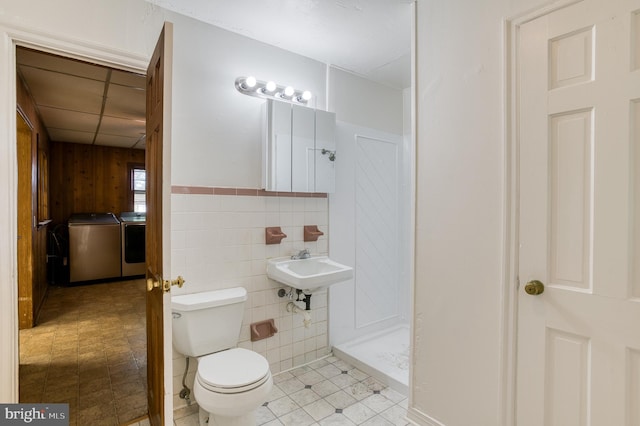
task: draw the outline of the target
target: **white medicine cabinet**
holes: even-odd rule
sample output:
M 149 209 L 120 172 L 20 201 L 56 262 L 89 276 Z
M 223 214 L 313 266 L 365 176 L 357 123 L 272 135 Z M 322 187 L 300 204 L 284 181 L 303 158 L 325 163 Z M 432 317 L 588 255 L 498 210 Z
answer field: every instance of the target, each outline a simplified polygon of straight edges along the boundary
M 263 186 L 268 191 L 291 192 L 310 192 L 331 193 L 335 191 L 335 161 L 336 157 L 335 128 L 335 114 L 285 102 L 276 101 L 268 99 L 264 106 L 263 155 Z

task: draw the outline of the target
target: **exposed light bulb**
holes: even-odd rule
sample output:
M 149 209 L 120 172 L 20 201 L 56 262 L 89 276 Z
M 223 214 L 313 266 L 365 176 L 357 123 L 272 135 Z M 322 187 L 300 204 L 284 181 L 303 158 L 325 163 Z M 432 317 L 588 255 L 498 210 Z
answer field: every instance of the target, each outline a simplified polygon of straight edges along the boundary
M 235 86 L 237 90 L 246 95 L 268 98 L 278 99 L 305 105 L 313 98 L 313 94 L 307 90 L 297 90 L 292 86 L 282 86 L 278 85 L 273 81 L 267 81 L 257 80 L 254 76 L 240 77 L 235 80 Z
M 250 76 L 246 78 L 245 83 L 246 87 L 251 88 L 255 87 L 255 86 L 257 82 L 255 77 L 251 76 Z

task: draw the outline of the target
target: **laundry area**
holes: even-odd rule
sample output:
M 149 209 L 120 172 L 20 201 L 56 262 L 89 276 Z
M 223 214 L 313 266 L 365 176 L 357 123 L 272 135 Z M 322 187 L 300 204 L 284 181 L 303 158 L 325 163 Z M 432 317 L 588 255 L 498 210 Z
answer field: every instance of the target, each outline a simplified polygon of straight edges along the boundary
M 145 83 L 144 76 L 24 48 L 17 47 L 17 113 L 19 173 L 18 299 L 20 374 L 20 402 L 64 402 L 69 404 L 70 424 L 124 424 L 143 416 L 147 411 L 146 371 L 147 361 L 145 293 L 146 252 Z

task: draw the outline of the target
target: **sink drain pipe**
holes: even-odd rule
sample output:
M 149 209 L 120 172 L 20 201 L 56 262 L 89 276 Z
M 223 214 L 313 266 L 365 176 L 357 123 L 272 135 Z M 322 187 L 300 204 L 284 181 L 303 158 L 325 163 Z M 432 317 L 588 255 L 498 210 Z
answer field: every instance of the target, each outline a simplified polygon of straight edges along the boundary
M 298 306 L 293 302 L 289 302 L 286 306 L 286 308 L 287 312 L 300 313 L 303 315 L 303 323 L 305 328 L 309 328 L 311 321 L 310 310 L 304 310 Z

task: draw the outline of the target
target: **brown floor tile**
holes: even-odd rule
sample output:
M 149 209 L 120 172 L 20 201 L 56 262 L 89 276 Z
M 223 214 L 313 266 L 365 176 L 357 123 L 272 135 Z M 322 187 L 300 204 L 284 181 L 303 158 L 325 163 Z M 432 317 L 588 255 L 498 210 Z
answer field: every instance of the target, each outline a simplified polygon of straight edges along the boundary
M 49 364 L 51 356 L 51 353 L 45 353 L 41 354 L 34 355 L 26 354 L 23 357 L 21 354 L 20 360 L 21 364 Z
M 146 395 L 146 383 L 143 383 L 141 379 L 133 381 L 124 383 L 117 385 L 112 386 L 114 397 L 116 401 L 122 401 L 125 399 L 129 398 L 133 395 L 139 394 Z M 146 397 L 142 399 L 146 402 Z
M 121 372 L 110 375 L 110 378 L 112 386 L 117 386 L 122 384 L 139 380 L 142 376 L 141 372 L 134 373 L 129 371 L 124 371 L 126 372 Z
M 108 421 L 112 419 L 117 423 L 116 414 L 113 401 L 110 400 L 104 403 L 83 409 L 79 409 L 77 419 L 78 424 L 87 425 L 92 425 L 92 426 L 100 424 L 100 421 Z
M 66 402 L 76 400 L 78 395 L 78 390 L 77 386 L 73 387 L 59 388 L 49 388 L 45 385 L 45 390 L 43 394 L 43 403 L 51 403 Z
M 109 385 L 101 389 L 91 392 L 87 391 L 87 393 L 81 394 L 78 401 L 78 409 L 83 410 L 88 409 L 95 406 L 103 405 L 107 402 L 113 401 L 113 395 L 111 389 Z
M 95 380 L 104 379 L 109 379 L 109 370 L 106 365 L 102 365 L 91 369 L 81 370 L 79 372 L 80 384 L 87 383 Z
M 20 390 L 19 388 L 20 400 L 22 402 L 41 402 L 43 397 L 44 389 L 44 381 L 38 383 L 34 383 L 26 384 L 20 383 Z
M 79 387 L 79 391 L 82 399 L 84 399 L 86 395 L 96 392 L 101 391 L 106 389 L 110 391 L 111 387 L 111 382 L 108 376 L 106 377 L 101 377 L 90 380 L 80 382 Z
M 20 331 L 20 402 L 67 402 L 70 406 L 69 425 L 117 425 L 146 415 L 146 339 L 145 316 L 145 289 L 143 280 L 137 280 L 71 287 L 50 287 L 36 327 Z
M 118 411 L 118 418 L 119 424 L 127 424 L 148 414 L 147 406 L 145 401 L 145 405 L 143 407 L 139 407 L 133 408 L 127 411 Z
M 48 372 L 47 380 L 54 380 L 68 376 L 78 376 L 78 367 L 77 363 L 71 364 L 64 363 L 56 364 L 53 361 L 50 365 Z

